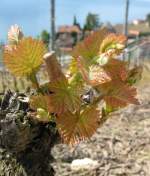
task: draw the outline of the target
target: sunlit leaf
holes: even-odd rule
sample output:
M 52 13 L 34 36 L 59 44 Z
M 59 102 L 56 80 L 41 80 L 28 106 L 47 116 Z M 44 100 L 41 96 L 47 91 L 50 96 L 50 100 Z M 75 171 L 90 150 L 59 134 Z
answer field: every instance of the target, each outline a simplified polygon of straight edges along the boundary
M 89 69 L 86 64 L 84 59 L 82 58 L 84 57 L 78 57 L 76 58 L 78 70 L 81 74 L 84 80 L 89 83 L 89 76 L 88 69 Z
M 101 54 L 100 54 L 97 58 L 96 62 L 101 66 L 103 66 L 107 64 L 111 58 L 105 53 Z
M 83 87 L 84 81 L 78 67 L 78 64 L 76 58 L 72 58 L 69 68 L 69 70 L 70 78 L 68 79 L 69 83 L 70 83 L 76 87 Z
M 50 121 L 51 120 L 51 116 L 49 112 L 41 108 L 38 108 L 37 111 L 36 116 L 35 116 L 38 121 L 46 123 Z
M 139 103 L 137 99 L 136 98 L 137 93 L 136 92 L 136 88 L 132 87 L 129 86 L 121 82 L 113 81 L 115 82 L 106 83 L 101 85 L 100 84 L 98 88 L 101 93 L 103 93 L 104 97 L 104 101 L 105 100 L 107 105 L 113 108 L 118 108 L 127 106 L 129 104 L 134 104 L 138 105 Z
M 82 41 L 81 42 L 77 44 L 73 50 L 72 55 L 75 59 L 76 58 L 80 56 L 81 56 L 86 59 L 89 60 L 93 59 L 94 57 L 98 55 L 100 46 L 103 40 L 106 36 L 108 33 L 109 32 L 105 29 L 104 29 L 94 32 Z
M 30 107 L 35 110 L 38 108 L 41 108 L 47 110 L 47 103 L 45 97 L 41 95 L 37 95 L 35 96 L 31 96 L 30 99 Z
M 91 66 L 93 63 L 95 59 L 99 53 L 99 49 L 101 44 L 103 40 L 107 35 L 108 33 L 107 29 L 103 28 L 103 29 L 94 32 L 82 41 L 77 44 L 77 46 L 75 46 L 72 52 L 72 56 L 73 58 L 71 62 L 69 70 L 70 70 L 71 74 L 77 74 L 79 72 L 78 67 L 77 58 L 82 57 L 84 61 L 84 67 L 86 64 L 86 67 Z
M 18 25 L 15 25 L 11 26 L 10 30 L 8 32 L 8 41 L 10 45 L 14 45 L 15 44 L 16 45 L 19 41 L 20 40 L 23 38 L 23 33 Z
M 113 34 L 109 34 L 103 41 L 100 47 L 100 54 L 102 53 L 111 52 L 107 54 L 110 56 L 114 54 L 120 54 L 125 47 L 126 37 L 123 35 L 118 35 L 111 33 Z
M 100 112 L 97 109 L 97 107 L 87 107 L 85 110 L 79 113 L 72 113 L 69 111 L 59 116 L 58 117 L 56 120 L 58 129 L 65 143 L 72 145 L 86 139 L 91 137 L 96 131 L 96 130 L 98 127 L 98 120 L 100 116 Z
M 26 38 L 23 38 L 20 42 L 19 40 L 18 45 L 11 50 L 5 50 L 4 53 L 4 61 L 6 66 L 14 75 L 19 76 L 28 76 L 32 74 L 34 72 L 38 71 L 40 65 L 42 64 L 43 60 L 42 58 L 44 54 L 46 51 L 44 44 L 40 41 L 35 39 L 33 39 L 30 37 Z
M 89 76 L 90 84 L 93 86 L 97 86 L 97 85 L 105 83 L 111 81 L 111 76 L 108 74 L 107 73 L 103 68 L 98 65 L 94 65 L 96 66 L 91 66 L 89 72 Z
M 111 78 L 105 71 L 101 66 L 97 65 L 90 66 L 89 69 L 85 67 L 87 66 L 84 63 L 84 59 L 83 61 L 82 57 L 78 57 L 77 60 L 78 65 L 78 69 L 79 69 L 83 78 L 87 83 L 88 84 L 92 85 L 93 86 L 94 86 L 105 83 L 111 81 Z
M 81 89 L 84 87 L 84 83 L 81 73 L 77 72 L 77 73 L 72 75 L 72 76 L 68 81 L 72 86 L 78 89 L 78 88 Z
M 70 65 L 69 66 L 69 70 L 71 74 L 77 73 L 78 71 L 77 61 L 76 58 L 72 58 L 71 61 Z
M 119 109 L 118 108 L 114 108 L 111 106 L 107 104 L 106 105 L 102 110 L 103 112 L 103 116 L 106 116 L 115 111 Z
M 56 81 L 58 82 L 51 83 L 49 87 L 50 91 L 54 93 L 50 95 L 51 104 L 52 104 L 54 108 L 54 112 L 60 114 L 61 114 L 69 110 L 73 112 L 77 109 L 79 109 L 80 105 L 81 105 L 80 94 L 79 90 L 74 87 L 73 87 L 66 81 Z
M 51 104 L 50 106 L 49 98 L 48 96 L 38 95 L 34 96 L 31 96 L 30 101 L 30 106 L 32 109 L 36 111 L 36 115 L 34 112 L 34 116 L 35 116 L 37 120 L 44 122 L 49 122 L 51 118 L 50 113 L 53 112 L 53 108 Z
M 114 80 L 119 79 L 123 81 L 125 81 L 127 78 L 127 73 L 128 75 L 127 68 L 127 63 L 123 61 L 116 59 L 110 59 L 112 60 L 108 60 L 110 61 L 102 67 L 106 72 L 109 76 L 110 74 L 111 79 Z

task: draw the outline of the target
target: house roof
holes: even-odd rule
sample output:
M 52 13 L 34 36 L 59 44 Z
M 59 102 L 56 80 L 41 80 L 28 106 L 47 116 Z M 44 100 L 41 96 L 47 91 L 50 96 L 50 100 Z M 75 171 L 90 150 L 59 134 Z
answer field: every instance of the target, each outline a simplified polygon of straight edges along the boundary
M 73 33 L 71 32 L 81 33 L 81 31 L 79 27 L 75 25 L 70 26 L 64 25 L 65 26 L 60 26 L 58 29 L 58 33 Z
M 129 24 L 128 28 L 129 32 L 130 35 L 130 32 L 132 36 L 132 34 L 137 35 L 141 33 L 145 33 L 150 32 L 150 29 L 146 22 L 144 23 L 140 24 L 142 23 L 136 25 L 132 24 Z M 117 24 L 119 25 L 115 25 L 114 28 L 116 29 L 117 33 L 123 33 L 123 28 L 125 27 L 121 24 Z

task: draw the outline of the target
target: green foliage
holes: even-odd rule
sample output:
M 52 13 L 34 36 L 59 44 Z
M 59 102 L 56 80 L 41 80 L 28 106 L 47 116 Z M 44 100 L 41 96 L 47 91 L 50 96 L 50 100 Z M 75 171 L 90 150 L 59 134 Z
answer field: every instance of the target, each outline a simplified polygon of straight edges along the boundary
M 150 28 L 150 12 L 148 15 L 147 13 L 146 20 L 148 23 Z
M 78 26 L 80 29 L 80 25 L 77 20 L 76 16 L 74 16 L 73 21 L 73 25 Z
M 63 80 L 61 81 L 57 81 L 49 85 L 49 89 L 54 93 L 50 95 L 49 96 L 51 101 L 52 107 L 53 105 L 54 110 L 57 114 L 61 114 L 69 110 L 69 111 L 73 112 L 79 109 L 81 105 L 80 93 L 78 88 L 77 88 L 71 84 L 70 85 L 67 81 L 63 81 Z
M 99 27 L 100 25 L 99 16 L 97 14 L 89 13 L 88 14 L 86 18 L 86 21 L 84 27 L 85 32 L 86 30 L 90 31 L 95 29 Z
M 48 107 L 48 97 L 43 95 L 38 95 L 34 96 L 31 96 L 30 99 L 30 106 L 33 110 L 37 110 L 37 113 L 35 115 L 38 120 L 42 122 L 49 122 L 51 118 L 50 114 L 51 110 L 49 105 Z
M 76 16 L 74 16 L 73 23 L 73 25 L 77 25 L 77 21 Z
M 72 32 L 71 35 L 74 41 L 73 44 L 74 46 L 77 42 L 78 38 L 78 34 L 76 32 Z
M 48 32 L 45 30 L 43 30 L 40 35 L 40 38 L 47 47 L 49 46 L 50 36 L 49 32 Z

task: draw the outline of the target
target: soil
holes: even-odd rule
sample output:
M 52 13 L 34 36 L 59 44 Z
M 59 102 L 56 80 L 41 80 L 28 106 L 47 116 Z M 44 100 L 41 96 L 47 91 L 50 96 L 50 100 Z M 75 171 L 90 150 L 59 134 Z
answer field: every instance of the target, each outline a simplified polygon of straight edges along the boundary
M 138 89 L 138 94 L 141 104 L 137 106 L 131 105 L 117 112 L 113 113 L 107 121 L 102 127 L 98 129 L 96 134 L 92 137 L 90 141 L 86 141 L 81 143 L 74 149 L 72 149 L 67 146 L 63 144 L 57 144 L 53 149 L 52 153 L 56 160 L 53 162 L 53 166 L 56 172 L 56 176 L 119 176 L 150 176 L 150 84 L 148 84 L 139 88 Z M 90 158 L 94 160 L 98 161 L 98 167 L 93 170 L 85 170 L 75 171 L 71 170 L 71 162 L 76 159 L 82 159 L 84 158 Z

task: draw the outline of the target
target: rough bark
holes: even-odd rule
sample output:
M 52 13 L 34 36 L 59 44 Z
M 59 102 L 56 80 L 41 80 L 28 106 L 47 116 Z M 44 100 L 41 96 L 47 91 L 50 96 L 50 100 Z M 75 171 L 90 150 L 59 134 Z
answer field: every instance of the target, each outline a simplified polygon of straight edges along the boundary
M 50 153 L 52 148 L 54 144 L 57 140 L 57 132 L 55 128 L 55 124 L 51 122 L 46 124 L 40 123 L 35 120 L 29 116 L 27 112 L 31 111 L 30 110 L 28 104 L 25 100 L 26 97 L 24 95 L 15 93 L 8 91 L 3 97 L 1 101 L 0 118 L 0 176 L 54 176 L 54 171 L 50 164 L 51 164 L 53 158 Z

